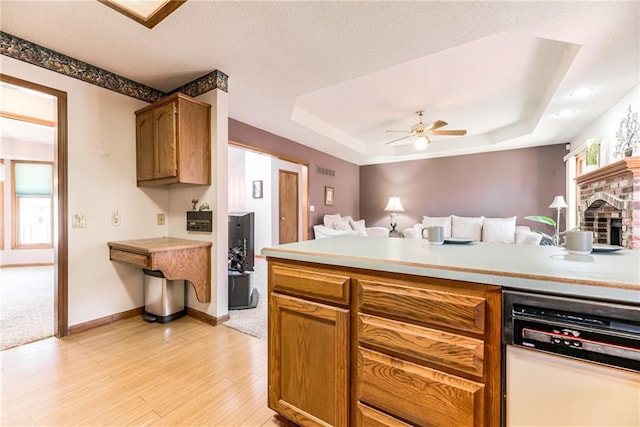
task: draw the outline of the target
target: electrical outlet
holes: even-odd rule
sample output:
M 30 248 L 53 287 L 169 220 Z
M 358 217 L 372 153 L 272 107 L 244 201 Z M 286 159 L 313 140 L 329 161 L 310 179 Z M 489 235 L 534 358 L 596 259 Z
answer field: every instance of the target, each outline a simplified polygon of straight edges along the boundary
M 119 213 L 116 209 L 115 211 L 113 211 L 111 220 L 112 226 L 120 226 L 121 224 L 121 218 Z
M 163 213 L 158 213 L 157 216 L 157 225 L 165 225 L 165 214 Z
M 74 214 L 72 218 L 72 228 L 85 228 L 86 226 L 86 222 L 85 215 L 83 214 Z

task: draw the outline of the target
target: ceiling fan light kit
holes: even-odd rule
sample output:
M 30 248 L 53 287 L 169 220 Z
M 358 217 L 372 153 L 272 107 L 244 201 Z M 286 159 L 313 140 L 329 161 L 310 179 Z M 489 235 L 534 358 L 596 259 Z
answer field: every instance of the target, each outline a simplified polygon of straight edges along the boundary
M 412 136 L 416 137 L 414 141 L 414 146 L 417 150 L 421 151 L 425 150 L 431 141 L 427 134 L 449 136 L 461 136 L 466 134 L 467 130 L 437 130 L 445 126 L 449 123 L 439 120 L 438 120 L 426 126 L 423 122 L 424 110 L 419 110 L 415 112 L 419 118 L 419 123 L 415 125 L 408 131 L 387 130 L 386 132 L 401 132 L 409 134 L 403 137 L 384 143 L 387 145 L 403 140 Z
M 419 135 L 416 139 L 414 143 L 415 148 L 419 151 L 425 151 L 427 147 L 430 142 L 430 140 L 425 136 Z

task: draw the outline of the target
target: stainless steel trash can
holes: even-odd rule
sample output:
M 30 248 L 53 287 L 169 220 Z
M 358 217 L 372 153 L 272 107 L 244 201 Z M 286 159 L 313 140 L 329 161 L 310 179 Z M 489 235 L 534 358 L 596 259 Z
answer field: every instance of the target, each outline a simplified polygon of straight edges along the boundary
M 144 277 L 144 301 L 145 305 L 144 309 L 143 318 L 150 322 L 165 323 L 177 319 L 186 315 L 185 300 L 186 289 L 184 280 L 167 280 L 161 271 L 143 269 Z

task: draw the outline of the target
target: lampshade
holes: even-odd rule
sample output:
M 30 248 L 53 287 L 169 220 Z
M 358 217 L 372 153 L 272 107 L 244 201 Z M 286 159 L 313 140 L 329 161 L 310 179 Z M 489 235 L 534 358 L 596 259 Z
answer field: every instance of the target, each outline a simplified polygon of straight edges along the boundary
M 403 212 L 405 210 L 404 209 L 398 196 L 394 196 L 390 197 L 388 202 L 384 210 L 387 211 L 399 212 Z
M 426 136 L 418 136 L 415 141 L 414 145 L 417 150 L 422 151 L 426 149 L 429 142 Z
M 559 209 L 568 207 L 568 205 L 565 201 L 563 196 L 559 195 L 561 196 L 555 196 L 555 197 L 551 205 L 549 205 L 549 208 Z

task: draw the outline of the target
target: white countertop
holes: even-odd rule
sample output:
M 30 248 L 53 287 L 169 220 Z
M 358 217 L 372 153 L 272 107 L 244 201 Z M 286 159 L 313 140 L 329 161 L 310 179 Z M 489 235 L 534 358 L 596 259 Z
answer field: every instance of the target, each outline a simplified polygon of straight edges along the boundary
M 640 303 L 640 250 L 623 250 L 611 253 L 595 253 L 585 256 L 569 255 L 563 248 L 546 246 L 480 243 L 462 244 L 446 244 L 439 246 L 430 246 L 426 240 L 376 237 L 340 236 L 331 238 L 306 241 L 265 248 L 261 252 L 264 256 L 270 257 L 365 269 L 498 285 L 514 289 L 548 292 L 576 296 Z

